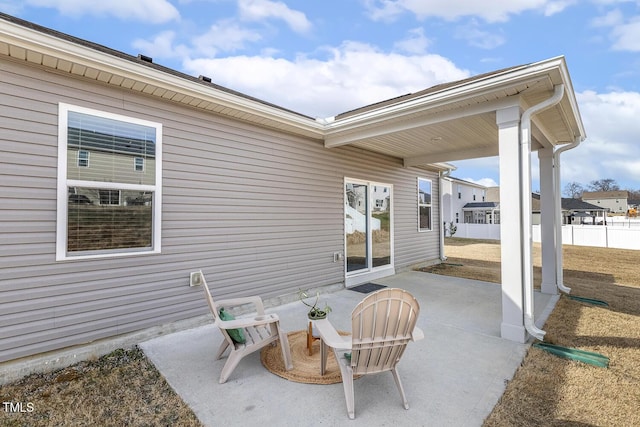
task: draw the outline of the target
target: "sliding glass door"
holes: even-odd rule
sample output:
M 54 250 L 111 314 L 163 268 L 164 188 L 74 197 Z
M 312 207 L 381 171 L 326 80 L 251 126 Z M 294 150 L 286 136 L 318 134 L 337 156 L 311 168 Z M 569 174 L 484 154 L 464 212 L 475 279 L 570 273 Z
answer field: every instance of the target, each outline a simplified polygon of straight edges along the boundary
M 346 275 L 350 276 L 368 273 L 378 269 L 392 267 L 392 189 L 391 185 L 347 179 L 345 183 L 345 231 L 346 253 Z

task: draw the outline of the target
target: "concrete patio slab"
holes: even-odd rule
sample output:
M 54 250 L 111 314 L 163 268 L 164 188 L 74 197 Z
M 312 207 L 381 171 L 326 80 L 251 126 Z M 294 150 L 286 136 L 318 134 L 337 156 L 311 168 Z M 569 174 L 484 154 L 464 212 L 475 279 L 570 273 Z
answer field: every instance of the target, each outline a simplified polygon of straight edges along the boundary
M 312 425 L 334 426 L 341 425 L 392 426 L 480 426 L 496 404 L 526 353 L 529 344 L 522 344 L 500 339 L 501 307 L 500 285 L 418 272 L 406 272 L 374 282 L 409 290 L 422 305 L 418 325 L 425 332 L 425 339 L 409 345 L 398 367 L 410 406 L 410 410 L 404 410 L 391 373 L 362 377 L 355 382 L 356 420 L 348 420 L 342 384 L 318 385 L 295 383 L 272 374 L 261 365 L 259 351 L 243 359 L 226 384 L 217 383 L 225 359 L 214 361 L 215 353 L 222 340 L 221 335 L 212 324 L 163 336 L 141 343 L 141 347 L 175 390 L 206 426 L 289 426 Z M 333 308 L 330 319 L 337 328 L 348 330 L 351 310 L 365 295 L 349 290 L 342 290 L 321 296 Z M 306 308 L 299 302 L 292 302 L 267 311 L 277 312 L 286 331 L 305 329 L 307 325 Z M 536 324 L 541 326 L 558 298 L 535 292 Z

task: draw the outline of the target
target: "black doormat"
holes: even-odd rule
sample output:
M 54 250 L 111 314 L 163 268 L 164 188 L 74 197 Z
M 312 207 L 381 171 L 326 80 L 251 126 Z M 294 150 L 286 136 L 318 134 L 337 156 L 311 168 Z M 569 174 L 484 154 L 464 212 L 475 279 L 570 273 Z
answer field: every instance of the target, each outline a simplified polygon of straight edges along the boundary
M 350 290 L 362 293 L 368 293 L 379 290 L 380 289 L 385 288 L 388 286 L 373 283 L 369 282 L 370 283 L 366 283 L 353 287 L 349 288 Z

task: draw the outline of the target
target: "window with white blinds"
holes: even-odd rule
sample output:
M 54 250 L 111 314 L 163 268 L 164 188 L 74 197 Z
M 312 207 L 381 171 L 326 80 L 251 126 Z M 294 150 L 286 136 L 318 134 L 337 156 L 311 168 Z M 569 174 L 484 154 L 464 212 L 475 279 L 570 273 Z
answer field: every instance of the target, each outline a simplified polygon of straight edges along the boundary
M 59 104 L 58 189 L 57 260 L 122 255 L 144 252 L 160 252 L 161 180 L 161 150 L 162 124 L 65 104 Z

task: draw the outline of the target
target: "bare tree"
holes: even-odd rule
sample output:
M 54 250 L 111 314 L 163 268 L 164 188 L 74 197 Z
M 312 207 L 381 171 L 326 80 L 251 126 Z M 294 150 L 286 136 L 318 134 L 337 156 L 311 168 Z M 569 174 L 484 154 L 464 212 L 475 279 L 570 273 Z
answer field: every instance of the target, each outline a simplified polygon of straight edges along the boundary
M 584 190 L 583 186 L 580 183 L 576 182 L 570 182 L 565 185 L 564 189 L 563 194 L 568 197 L 577 199 L 581 197 Z
M 640 189 L 636 190 L 634 190 L 628 189 L 629 197 L 629 199 L 634 200 L 640 200 Z
M 607 178 L 605 179 L 595 180 L 590 183 L 588 187 L 590 191 L 616 191 L 621 189 L 614 179 Z

